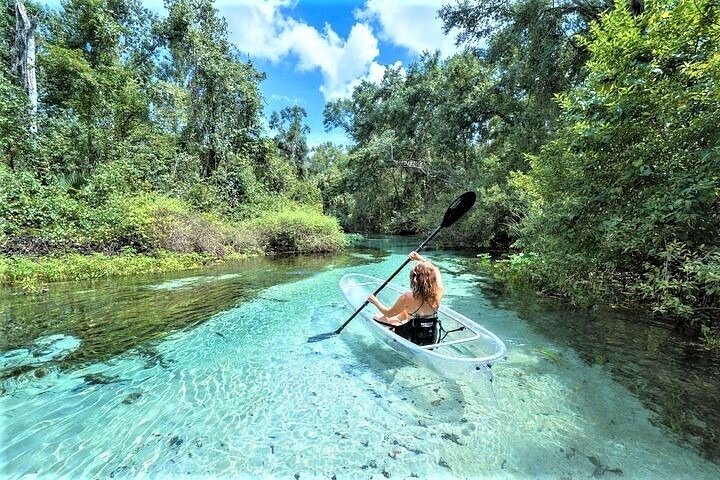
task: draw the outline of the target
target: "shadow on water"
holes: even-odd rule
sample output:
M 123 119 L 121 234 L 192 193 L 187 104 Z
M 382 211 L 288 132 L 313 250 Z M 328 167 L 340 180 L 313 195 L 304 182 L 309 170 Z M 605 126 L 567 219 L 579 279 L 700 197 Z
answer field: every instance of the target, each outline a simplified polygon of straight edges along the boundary
M 496 282 L 484 276 L 479 285 L 495 308 L 512 310 L 536 331 L 551 339 L 557 344 L 571 347 L 586 364 L 602 366 L 612 377 L 639 398 L 647 408 L 658 415 L 652 421 L 661 424 L 683 440 L 695 446 L 711 461 L 720 462 L 720 352 L 710 350 L 681 336 L 668 324 L 656 321 L 646 315 L 608 308 L 599 308 L 592 311 L 574 309 L 555 299 L 541 299 L 532 291 L 509 291 Z M 465 267 L 476 274 L 480 271 L 468 262 Z
M 351 252 L 335 255 L 316 255 L 254 258 L 188 271 L 168 274 L 110 278 L 100 280 L 51 284 L 49 292 L 41 296 L 26 296 L 7 289 L 0 292 L 0 354 L 0 380 L 30 372 L 36 376 L 44 376 L 47 367 L 73 368 L 95 362 L 100 362 L 134 348 L 152 358 L 152 343 L 180 330 L 194 327 L 215 315 L 257 297 L 264 290 L 272 286 L 309 277 L 321 271 L 377 262 L 387 257 L 387 252 L 374 248 L 354 248 Z

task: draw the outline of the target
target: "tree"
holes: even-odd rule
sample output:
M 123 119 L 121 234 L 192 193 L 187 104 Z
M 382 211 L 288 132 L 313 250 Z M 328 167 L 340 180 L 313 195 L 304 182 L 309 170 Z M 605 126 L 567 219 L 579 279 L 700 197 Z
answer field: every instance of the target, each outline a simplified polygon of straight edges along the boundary
M 41 99 L 51 129 L 59 126 L 52 122 L 64 115 L 66 120 L 79 121 L 85 140 L 83 145 L 77 145 L 77 156 L 84 156 L 84 161 L 75 157 L 66 167 L 62 165 L 52 166 L 56 170 L 75 170 L 90 171 L 99 164 L 111 159 L 118 144 L 129 136 L 135 129 L 147 127 L 150 122 L 146 87 L 151 77 L 147 66 L 140 70 L 136 61 L 139 55 L 150 57 L 153 50 L 139 52 L 143 48 L 151 49 L 151 45 L 137 39 L 146 37 L 146 31 L 152 17 L 149 11 L 140 6 L 138 0 L 67 0 L 61 12 L 48 13 L 46 37 L 40 55 L 40 64 L 42 72 Z
M 3 0 L 3 9 L 0 16 L 0 63 L 0 103 L 0 153 L 3 162 L 13 169 L 19 169 L 30 156 L 32 152 L 30 135 L 33 128 L 34 119 L 31 115 L 32 109 L 22 78 L 19 74 L 17 67 L 22 67 L 23 63 L 15 50 L 15 44 L 18 39 L 17 24 L 23 22 L 17 18 L 18 13 L 16 3 L 9 0 Z
M 218 15 L 210 0 L 167 0 L 166 5 L 169 15 L 159 28 L 160 34 L 172 55 L 172 62 L 165 73 L 165 79 L 189 91 L 187 122 L 183 129 L 187 147 L 201 155 L 202 162 L 201 175 L 207 178 L 216 170 L 222 161 L 227 159 L 230 152 L 240 150 L 257 139 L 260 131 L 260 118 L 261 99 L 257 84 L 265 77 L 249 63 L 238 61 L 238 54 L 228 41 L 226 21 Z
M 301 179 L 307 177 L 307 158 L 308 152 L 307 139 L 307 135 L 311 131 L 309 127 L 303 123 L 307 115 L 305 109 L 298 105 L 294 105 L 283 108 L 280 112 L 273 112 L 270 118 L 269 124 L 270 128 L 278 132 L 275 139 L 278 148 L 282 153 L 296 168 L 297 174 Z
M 313 148 L 309 159 L 308 174 L 317 184 L 323 200 L 323 211 L 340 219 L 343 224 L 347 224 L 347 217 L 350 212 L 348 203 L 350 195 L 347 191 L 346 185 L 348 181 L 348 176 L 353 174 L 347 168 L 348 156 L 344 148 L 329 142 L 325 142 Z
M 20 0 L 16 0 L 15 6 L 16 20 L 15 39 L 12 51 L 12 70 L 15 74 L 19 83 L 26 91 L 29 101 L 30 133 L 34 135 L 37 131 L 37 121 L 36 121 L 38 101 L 37 86 L 35 70 L 36 56 L 35 37 L 36 21 L 28 16 L 25 6 Z
M 650 3 L 639 18 L 623 7 L 615 8 L 592 26 L 587 46 L 590 53 L 587 80 L 560 97 L 563 123 L 556 137 L 532 158 L 532 168 L 525 179 L 528 193 L 535 198 L 531 212 L 521 225 L 521 242 L 525 249 L 539 253 L 557 269 L 556 277 L 586 279 L 589 273 L 610 278 L 616 289 L 634 287 L 654 303 L 658 311 L 673 313 L 688 318 L 714 318 L 720 303 L 720 236 L 720 127 L 720 33 L 718 4 L 711 0 L 682 0 L 671 3 Z

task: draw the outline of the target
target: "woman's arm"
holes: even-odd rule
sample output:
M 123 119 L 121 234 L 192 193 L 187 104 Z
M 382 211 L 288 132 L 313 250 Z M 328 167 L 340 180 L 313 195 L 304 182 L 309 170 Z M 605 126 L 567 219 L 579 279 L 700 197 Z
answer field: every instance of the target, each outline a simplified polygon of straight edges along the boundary
M 397 315 L 401 313 L 406 309 L 410 302 L 411 298 L 411 293 L 402 293 L 391 307 L 387 307 L 378 300 L 373 294 L 368 297 L 368 301 L 377 307 L 380 312 L 386 317 L 389 317 Z

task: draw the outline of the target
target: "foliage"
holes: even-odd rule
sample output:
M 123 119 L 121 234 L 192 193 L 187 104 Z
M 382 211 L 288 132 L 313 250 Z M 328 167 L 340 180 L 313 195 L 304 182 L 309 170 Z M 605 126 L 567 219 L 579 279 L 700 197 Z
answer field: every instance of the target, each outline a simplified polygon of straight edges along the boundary
M 299 252 L 330 252 L 335 251 L 345 246 L 346 240 L 344 236 L 339 230 L 336 220 L 323 215 L 320 211 L 305 208 L 289 207 L 276 212 L 266 214 L 244 222 L 240 228 L 258 232 L 261 246 L 268 252 L 276 253 Z
M 535 205 L 521 226 L 519 246 L 558 266 L 543 282 L 547 283 L 567 275 L 573 262 L 581 266 L 578 276 L 607 271 L 604 289 L 614 293 L 630 284 L 661 313 L 671 313 L 691 323 L 711 322 L 720 306 L 715 286 L 706 279 L 715 274 L 720 226 L 720 128 L 720 26 L 717 22 L 717 5 L 711 1 L 682 1 L 671 4 L 660 2 L 647 5 L 643 15 L 636 18 L 623 8 L 615 8 L 594 25 L 586 43 L 591 54 L 586 82 L 560 96 L 563 124 L 555 139 L 544 146 L 540 153 L 531 157 L 532 168 L 523 182 L 530 187 L 527 194 L 535 197 Z M 567 286 L 559 285 L 561 293 L 574 294 Z
M 570 297 L 575 304 L 644 302 L 657 313 L 676 317 L 684 324 L 716 328 L 718 301 L 713 282 L 720 229 L 720 163 L 719 30 L 717 1 L 709 0 L 646 3 L 636 2 L 518 0 L 513 2 L 461 0 L 439 10 L 447 31 L 455 30 L 468 49 L 444 60 L 430 52 L 406 68 L 389 67 L 380 83 L 361 82 L 350 97 L 326 104 L 325 126 L 343 128 L 353 141 L 340 174 L 318 176 L 333 193 L 323 197 L 324 206 L 341 205 L 335 211 L 347 229 L 398 233 L 430 231 L 441 217 L 445 206 L 460 192 L 470 188 L 479 194 L 476 209 L 437 240 L 509 255 L 498 267 L 506 278 L 527 281 L 546 293 Z
M 524 216 L 526 206 L 521 195 L 507 181 L 512 171 L 526 171 L 529 167 L 526 154 L 536 152 L 554 133 L 559 112 L 554 96 L 583 78 L 583 64 L 588 51 L 577 43 L 577 35 L 585 31 L 589 21 L 599 10 L 581 8 L 574 4 L 551 5 L 543 1 L 529 0 L 516 2 L 463 2 L 443 8 L 440 13 L 448 30 L 457 27 L 461 29 L 461 42 L 487 41 L 486 49 L 471 49 L 444 60 L 436 54 L 427 54 L 406 69 L 390 68 L 380 84 L 360 83 L 351 97 L 327 104 L 325 112 L 326 127 L 342 127 L 355 141 L 348 166 L 354 178 L 347 186 L 354 196 L 354 207 L 362 211 L 348 212 L 348 225 L 352 228 L 400 233 L 424 230 L 438 219 L 433 206 L 446 203 L 461 191 L 471 189 L 479 193 L 479 205 L 486 209 L 468 219 L 453 237 L 456 243 L 506 252 L 515 238 L 512 226 Z M 486 22 L 475 30 L 468 22 Z
M 0 285 L 16 285 L 29 294 L 41 293 L 48 282 L 69 280 L 80 280 L 113 276 L 134 275 L 144 273 L 156 273 L 191 269 L 200 267 L 206 264 L 219 261 L 216 257 L 192 253 L 187 254 L 160 252 L 153 255 L 140 255 L 130 251 L 110 256 L 98 253 L 90 255 L 70 254 L 35 258 L 20 256 L 0 257 Z
M 26 93 L 11 83 L 8 76 L 3 70 L 0 74 L 0 97 L 2 101 L 0 105 L 0 155 L 3 163 L 12 168 L 22 166 L 26 164 L 32 148 L 29 132 L 29 119 L 27 115 L 27 111 L 29 104 Z
M 518 13 L 524 11 L 537 11 L 538 6 L 544 7 L 538 20 L 545 20 L 559 16 L 566 17 L 565 21 L 571 34 L 588 22 L 595 19 L 604 11 L 613 6 L 612 2 L 605 0 L 591 0 L 559 1 L 550 3 L 539 1 L 533 2 L 494 0 L 459 0 L 453 4 L 443 6 L 438 13 L 444 24 L 445 33 L 449 33 L 452 28 L 459 29 L 457 42 L 478 43 L 483 40 L 501 35 L 510 25 L 520 29 L 524 24 L 523 20 L 528 21 Z
M 283 251 L 334 250 L 344 245 L 338 238 L 341 234 L 336 222 L 318 211 L 307 212 L 289 200 L 281 201 L 268 199 L 268 203 L 286 206 L 277 214 L 267 213 L 250 224 L 240 225 L 213 212 L 197 213 L 187 201 L 156 194 L 149 189 L 144 193 L 125 191 L 118 187 L 104 199 L 98 193 L 98 187 L 103 181 L 92 177 L 87 180 L 67 178 L 49 185 L 44 185 L 28 173 L 13 174 L 5 168 L 0 172 L 0 218 L 4 220 L 1 226 L 6 239 L 2 247 L 5 252 L 31 253 L 37 251 L 47 252 L 58 249 L 85 252 L 99 249 L 106 252 L 118 252 L 128 248 L 138 252 L 165 250 L 176 252 L 194 252 L 218 256 L 224 256 L 234 252 L 245 253 L 258 253 L 267 245 L 274 246 L 278 243 L 265 238 L 285 235 L 283 227 L 298 230 L 286 233 L 296 239 Z M 266 213 L 272 209 L 270 204 L 262 208 Z M 297 214 L 297 219 L 290 221 L 286 218 Z M 308 239 L 301 239 L 307 233 Z
M 294 158 L 288 158 L 273 140 L 261 137 L 259 81 L 264 77 L 248 62 L 242 62 L 228 38 L 227 25 L 209 0 L 169 0 L 167 18 L 159 19 L 136 0 L 67 0 L 58 11 L 29 9 L 40 24 L 38 57 L 40 104 L 37 133 L 32 136 L 27 123 L 27 98 L 9 71 L 10 57 L 3 55 L 0 90 L 6 100 L 0 108 L 0 148 L 4 161 L 0 170 L 0 250 L 7 254 L 162 252 L 197 253 L 219 257 L 242 253 L 262 253 L 260 231 L 239 227 L 239 222 L 269 214 L 288 208 L 317 208 L 323 201 L 315 179 L 301 177 Z M 297 237 L 297 248 L 332 249 L 340 246 L 338 225 L 319 214 L 283 224 L 293 228 L 308 220 L 313 237 L 306 243 Z M 14 9 L 2 11 L 2 40 L 11 43 L 14 25 Z M 281 226 L 272 235 L 282 235 Z
M 351 210 L 352 196 L 347 190 L 347 185 L 351 180 L 352 173 L 348 168 L 348 155 L 346 149 L 328 142 L 326 142 L 313 148 L 309 160 L 308 170 L 310 178 L 315 181 L 321 195 L 322 207 L 324 212 L 338 219 L 343 227 L 349 229 L 349 217 Z
M 662 252 L 656 262 L 646 262 L 644 266 L 645 272 L 642 280 L 635 287 L 643 297 L 651 301 L 655 312 L 663 314 L 669 314 L 688 318 L 691 326 L 701 328 L 703 323 L 710 323 L 710 318 L 717 318 L 720 308 L 720 250 L 707 253 L 689 250 L 685 244 L 674 241 Z M 697 322 L 703 318 L 706 322 Z
M 302 121 L 307 115 L 305 109 L 295 104 L 294 106 L 286 107 L 279 112 L 273 112 L 269 120 L 269 126 L 278 132 L 275 138 L 276 143 L 279 150 L 288 161 L 296 167 L 297 173 L 301 178 L 306 176 L 306 172 L 307 168 L 306 163 L 308 153 L 308 149 L 306 137 L 310 130 Z
M 162 79 L 188 91 L 187 122 L 183 129 L 183 136 L 190 151 L 201 156 L 202 177 L 209 177 L 231 153 L 257 137 L 260 125 L 259 116 L 261 105 L 258 83 L 264 76 L 249 63 L 239 62 L 237 53 L 228 40 L 226 20 L 219 16 L 211 0 L 169 0 L 166 5 L 169 17 L 159 24 L 158 28 L 173 60 Z

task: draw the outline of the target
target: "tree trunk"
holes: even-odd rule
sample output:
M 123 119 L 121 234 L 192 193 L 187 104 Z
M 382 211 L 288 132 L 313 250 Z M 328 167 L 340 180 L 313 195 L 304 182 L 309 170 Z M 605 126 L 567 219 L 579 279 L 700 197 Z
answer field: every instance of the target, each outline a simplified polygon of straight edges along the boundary
M 34 135 L 37 131 L 37 123 L 36 119 L 38 99 L 35 66 L 36 53 L 35 48 L 35 36 L 36 22 L 28 17 L 24 4 L 20 0 L 16 0 L 15 6 L 16 10 L 16 25 L 15 40 L 13 48 L 13 62 L 12 69 L 17 75 L 20 84 L 26 90 L 30 103 L 30 132 Z

